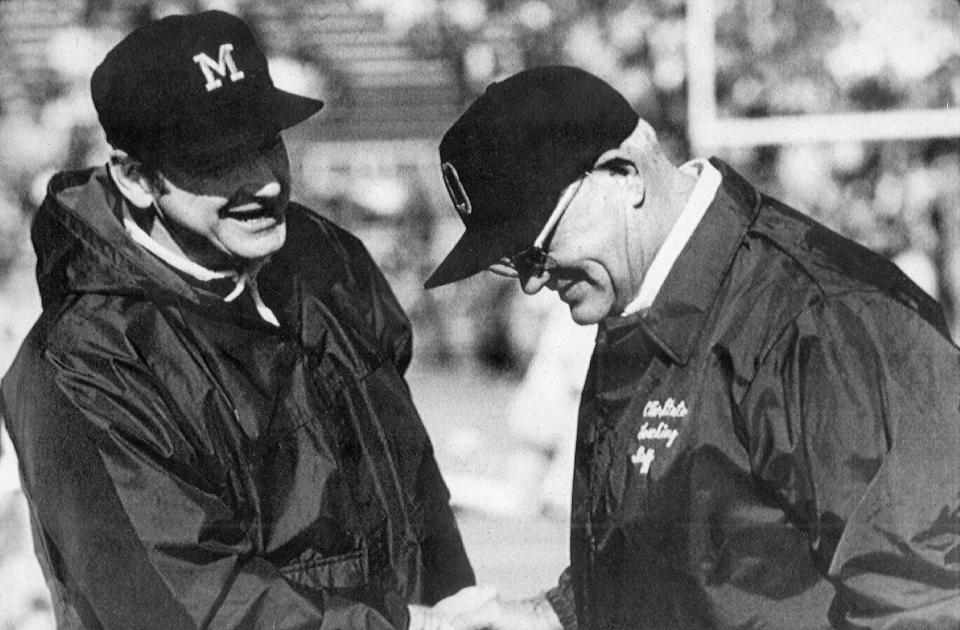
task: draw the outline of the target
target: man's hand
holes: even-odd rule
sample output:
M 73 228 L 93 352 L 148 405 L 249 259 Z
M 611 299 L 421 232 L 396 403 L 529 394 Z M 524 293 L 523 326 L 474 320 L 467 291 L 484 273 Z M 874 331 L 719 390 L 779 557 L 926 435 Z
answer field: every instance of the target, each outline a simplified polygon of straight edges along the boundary
M 488 599 L 480 604 L 453 617 L 449 624 L 456 630 L 562 630 L 562 624 L 547 599 L 543 595 L 525 600 L 502 600 L 498 596 Z
M 497 599 L 498 595 L 496 588 L 490 585 L 479 585 L 465 588 L 453 595 L 439 602 L 433 607 L 414 605 L 408 606 L 410 614 L 409 630 L 454 630 L 451 620 L 456 617 L 467 612 L 484 606 L 489 602 Z

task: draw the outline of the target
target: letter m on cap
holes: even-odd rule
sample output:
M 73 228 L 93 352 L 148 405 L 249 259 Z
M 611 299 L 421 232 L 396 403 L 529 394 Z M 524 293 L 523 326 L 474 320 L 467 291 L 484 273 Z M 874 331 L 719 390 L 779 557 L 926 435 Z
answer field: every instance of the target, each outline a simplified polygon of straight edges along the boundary
M 222 86 L 222 80 L 216 76 L 223 77 L 228 76 L 228 70 L 230 79 L 233 83 L 245 77 L 244 73 L 238 69 L 232 55 L 233 45 L 229 43 L 224 43 L 219 46 L 219 57 L 216 62 L 205 53 L 196 54 L 192 59 L 200 68 L 206 80 L 205 86 L 207 91 L 212 91 Z

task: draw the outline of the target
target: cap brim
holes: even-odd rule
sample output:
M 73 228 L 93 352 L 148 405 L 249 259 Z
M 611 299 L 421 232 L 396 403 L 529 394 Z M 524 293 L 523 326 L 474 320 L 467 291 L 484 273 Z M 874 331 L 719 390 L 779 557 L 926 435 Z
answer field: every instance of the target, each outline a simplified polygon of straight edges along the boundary
M 324 102 L 319 100 L 295 94 L 275 88 L 266 92 L 262 104 L 262 115 L 273 122 L 282 130 L 302 122 L 322 109 Z
M 256 150 L 276 134 L 305 120 L 320 110 L 325 105 L 322 101 L 271 88 L 260 93 L 257 99 L 243 107 L 242 111 L 237 109 L 229 113 L 212 110 L 208 116 L 196 120 L 194 129 L 183 127 L 176 131 L 190 139 L 185 141 L 170 140 L 163 143 L 163 147 L 168 153 L 179 146 L 179 153 L 174 155 L 173 163 L 186 166 L 212 166 L 223 163 L 229 163 L 244 155 Z
M 424 287 L 428 289 L 464 279 L 488 268 L 505 256 L 517 253 L 533 242 L 543 226 L 538 223 L 533 223 L 526 217 L 518 217 L 517 220 L 468 229 L 440 264 L 425 282 Z

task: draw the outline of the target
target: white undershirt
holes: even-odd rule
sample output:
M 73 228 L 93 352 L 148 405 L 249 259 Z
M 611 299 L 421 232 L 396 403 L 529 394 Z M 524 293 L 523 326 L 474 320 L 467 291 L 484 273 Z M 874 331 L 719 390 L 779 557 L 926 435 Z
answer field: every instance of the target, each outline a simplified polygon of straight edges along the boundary
M 279 327 L 279 322 L 272 310 L 264 303 L 259 293 L 256 281 L 256 277 L 259 267 L 251 271 L 246 270 L 242 272 L 232 270 L 224 271 L 217 271 L 208 269 L 165 247 L 154 239 L 128 217 L 124 217 L 123 222 L 128 235 L 136 242 L 168 265 L 198 280 L 206 282 L 219 279 L 232 279 L 236 281 L 236 285 L 230 293 L 223 298 L 223 302 L 231 302 L 241 295 L 244 289 L 248 288 L 257 311 L 262 319 L 275 326 Z
M 707 160 L 702 158 L 689 161 L 680 167 L 681 172 L 696 177 L 697 181 L 684 207 L 652 261 L 643 278 L 637 297 L 627 305 L 622 314 L 624 316 L 648 309 L 655 299 L 680 253 L 687 243 L 713 200 L 722 181 L 721 173 Z

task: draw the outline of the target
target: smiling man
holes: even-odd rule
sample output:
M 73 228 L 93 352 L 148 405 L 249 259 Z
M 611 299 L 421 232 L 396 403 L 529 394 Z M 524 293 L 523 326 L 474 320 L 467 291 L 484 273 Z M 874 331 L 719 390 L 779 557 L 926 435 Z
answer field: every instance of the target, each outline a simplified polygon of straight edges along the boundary
M 440 146 L 441 171 L 466 232 L 427 282 L 431 288 L 486 270 L 516 278 L 524 292 L 555 291 L 577 323 L 600 325 L 581 403 L 575 460 L 571 530 L 571 563 L 556 587 L 531 600 L 496 599 L 449 621 L 456 627 L 688 630 L 726 629 L 919 628 L 942 630 L 960 628 L 960 356 L 949 336 L 940 307 L 887 261 L 756 190 L 720 159 L 696 160 L 677 168 L 665 157 L 653 130 L 609 84 L 569 66 L 527 70 L 490 86 L 447 131 Z
M 23 488 L 31 507 L 37 553 L 53 595 L 59 627 L 128 630 L 207 628 L 420 628 L 431 621 L 425 607 L 474 582 L 430 444 L 402 376 L 411 356 L 410 326 L 386 282 L 358 240 L 290 199 L 290 166 L 280 132 L 318 112 L 322 102 L 279 90 L 272 84 L 264 56 L 244 22 L 223 12 L 207 12 L 158 20 L 136 30 L 109 52 L 92 77 L 92 94 L 106 137 L 115 149 L 107 166 L 54 176 L 32 229 L 43 312 L 3 381 L 0 405 L 20 460 Z

